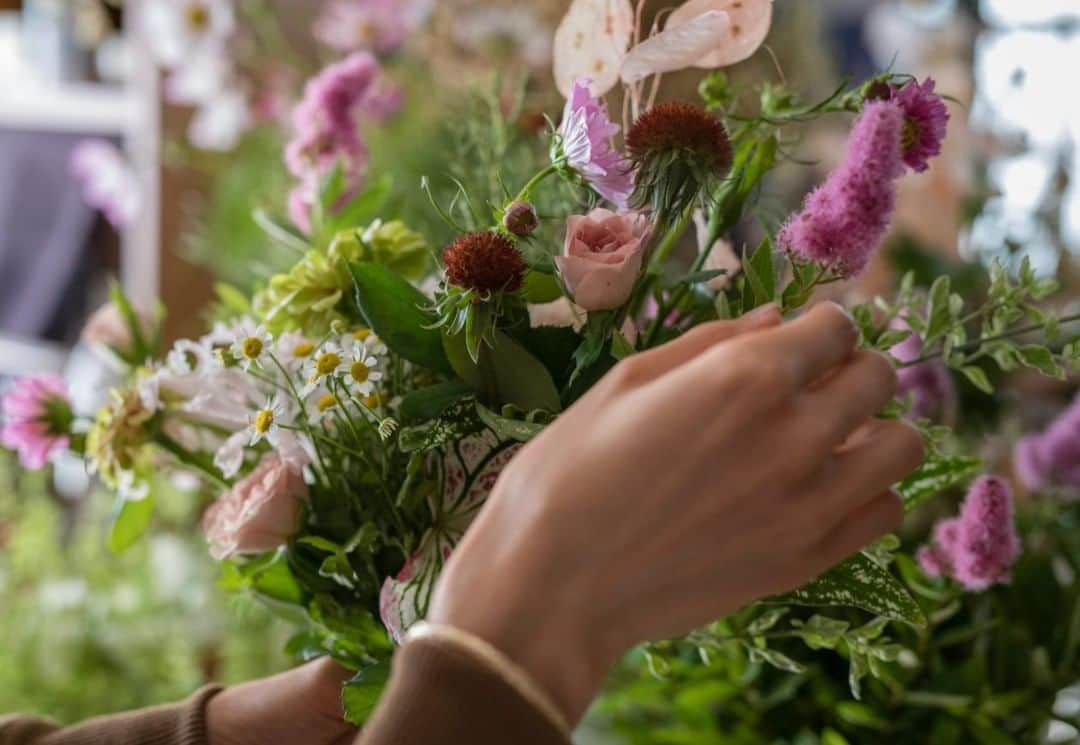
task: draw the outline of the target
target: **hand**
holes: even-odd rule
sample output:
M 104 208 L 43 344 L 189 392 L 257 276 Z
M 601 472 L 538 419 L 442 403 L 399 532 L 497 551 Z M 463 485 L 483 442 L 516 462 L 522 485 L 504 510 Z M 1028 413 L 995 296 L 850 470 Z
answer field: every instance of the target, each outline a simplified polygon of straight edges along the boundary
M 354 741 L 359 731 L 345 721 L 341 703 L 341 686 L 352 675 L 327 657 L 287 672 L 227 689 L 211 699 L 206 713 L 209 745 L 289 745 L 300 742 L 316 745 L 345 745 Z
M 899 499 L 889 488 L 923 460 L 921 437 L 905 423 L 872 418 L 895 394 L 896 376 L 891 364 L 880 354 L 856 350 L 856 330 L 840 307 L 825 303 L 785 326 L 774 307 L 736 321 L 706 324 L 667 345 L 628 358 L 530 444 L 508 465 L 487 505 L 449 561 L 435 593 L 428 617 L 484 637 L 530 673 L 574 722 L 580 717 L 613 663 L 635 642 L 678 636 L 762 597 L 797 588 L 896 526 L 903 516 Z

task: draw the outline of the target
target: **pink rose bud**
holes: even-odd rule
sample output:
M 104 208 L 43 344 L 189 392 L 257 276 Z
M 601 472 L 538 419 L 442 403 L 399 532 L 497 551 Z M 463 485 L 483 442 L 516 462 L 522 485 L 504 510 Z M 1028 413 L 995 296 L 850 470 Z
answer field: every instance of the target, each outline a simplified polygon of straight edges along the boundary
M 97 309 L 89 318 L 81 333 L 82 341 L 92 347 L 104 347 L 121 352 L 128 352 L 133 346 L 133 333 L 127 321 L 115 304 L 110 302 Z M 153 322 L 147 314 L 136 311 L 138 318 L 141 332 L 145 337 L 153 333 Z
M 626 211 L 614 212 L 599 207 L 586 215 L 568 217 L 564 255 L 554 259 L 567 289 L 572 294 L 576 304 L 588 311 L 608 310 L 618 308 L 628 300 L 641 270 L 644 250 L 653 226 L 642 214 Z
M 239 482 L 207 510 L 203 517 L 202 526 L 214 558 L 220 560 L 236 555 L 260 554 L 284 545 L 299 527 L 301 502 L 307 497 L 307 488 L 300 471 L 289 465 L 277 453 L 265 456 L 254 471 Z
M 527 202 L 515 201 L 506 208 L 503 217 L 503 225 L 512 234 L 519 237 L 525 237 L 532 234 L 538 226 L 539 222 L 538 216 L 534 206 Z

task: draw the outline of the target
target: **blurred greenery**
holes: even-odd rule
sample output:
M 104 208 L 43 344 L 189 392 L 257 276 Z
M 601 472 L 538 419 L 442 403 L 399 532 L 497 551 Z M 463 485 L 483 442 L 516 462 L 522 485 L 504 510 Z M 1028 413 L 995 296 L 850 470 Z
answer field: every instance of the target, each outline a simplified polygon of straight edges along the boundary
M 6 453 L 0 457 L 0 712 L 37 713 L 65 722 L 184 698 L 209 681 L 234 682 L 271 674 L 289 666 L 281 651 L 289 628 L 271 619 L 267 611 L 245 596 L 227 595 L 215 585 L 217 570 L 194 526 L 199 500 L 175 488 L 157 490 L 161 513 L 153 536 L 118 557 L 109 553 L 105 544 L 110 499 L 100 493 L 73 504 L 51 494 L 46 473 L 30 474 L 18 471 Z

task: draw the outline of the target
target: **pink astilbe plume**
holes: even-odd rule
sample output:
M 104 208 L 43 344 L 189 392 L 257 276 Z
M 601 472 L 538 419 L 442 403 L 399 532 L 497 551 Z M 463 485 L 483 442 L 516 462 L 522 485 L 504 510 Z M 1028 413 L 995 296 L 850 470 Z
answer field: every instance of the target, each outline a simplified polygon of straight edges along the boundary
M 976 480 L 970 488 L 958 517 L 943 521 L 936 526 L 932 542 L 919 550 L 917 557 L 924 572 L 931 577 L 949 576 L 971 591 L 982 591 L 995 584 L 1008 582 L 1011 567 L 1020 554 L 1021 547 L 1014 523 L 1014 511 L 1011 490 L 1007 482 L 997 476 L 983 476 Z
M 908 402 L 910 406 L 908 414 L 912 419 L 927 418 L 942 418 L 952 409 L 956 399 L 953 381 L 946 366 L 938 360 L 930 360 L 898 369 L 897 397 Z M 923 340 L 915 333 L 888 350 L 890 354 L 902 363 L 911 363 L 923 354 Z M 891 326 L 898 329 L 909 329 L 907 323 L 898 318 Z
M 38 470 L 44 467 L 52 455 L 68 446 L 70 439 L 71 410 L 66 384 L 58 375 L 40 375 L 18 379 L 2 399 L 2 428 L 0 432 L 0 445 L 18 451 L 21 464 L 27 469 Z
M 1028 435 L 1017 444 L 1014 454 L 1014 463 L 1020 480 L 1029 488 L 1035 490 L 1054 487 L 1080 492 L 1080 397 L 1069 408 L 1042 433 Z
M 824 183 L 808 195 L 801 212 L 789 219 L 778 234 L 778 243 L 781 248 L 804 260 L 826 264 L 842 277 L 855 276 L 865 269 L 873 253 L 886 235 L 895 206 L 895 181 L 903 171 L 901 142 L 904 120 L 903 111 L 897 103 L 890 101 L 872 101 L 867 104 L 853 126 L 846 155 L 842 164 Z
M 901 88 L 892 90 L 891 99 L 901 106 L 905 115 L 902 139 L 904 164 L 917 172 L 924 172 L 929 168 L 929 159 L 940 154 L 945 137 L 950 116 L 943 99 L 935 91 L 935 80 L 928 78 L 922 83 L 913 80 Z

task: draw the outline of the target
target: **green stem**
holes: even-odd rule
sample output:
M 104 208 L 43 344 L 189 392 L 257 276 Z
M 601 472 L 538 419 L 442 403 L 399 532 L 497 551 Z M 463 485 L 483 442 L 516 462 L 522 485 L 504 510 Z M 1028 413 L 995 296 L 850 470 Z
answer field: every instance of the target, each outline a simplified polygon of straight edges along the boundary
M 550 164 L 536 174 L 524 185 L 513 201 L 529 201 L 533 190 L 545 179 L 558 171 L 558 166 L 554 164 Z
M 189 451 L 166 434 L 159 432 L 155 437 L 155 443 L 164 450 L 168 452 L 185 466 L 198 471 L 218 486 L 226 490 L 232 488 L 230 484 L 225 480 L 209 465 Z
M 955 347 L 953 351 L 963 352 L 975 351 L 985 344 L 1015 337 L 1043 329 L 1046 324 L 1033 324 L 996 335 L 980 338 L 966 344 Z M 943 356 L 944 350 L 940 348 L 934 351 L 926 353 L 911 361 L 903 363 L 897 367 L 901 369 L 909 367 Z M 1065 324 L 1080 321 L 1080 313 L 1079 313 L 1057 319 L 1059 324 Z

